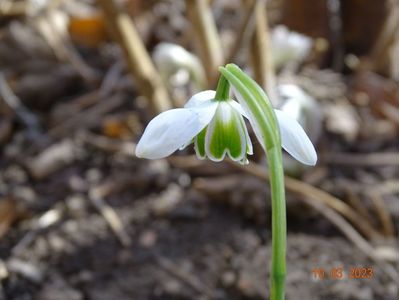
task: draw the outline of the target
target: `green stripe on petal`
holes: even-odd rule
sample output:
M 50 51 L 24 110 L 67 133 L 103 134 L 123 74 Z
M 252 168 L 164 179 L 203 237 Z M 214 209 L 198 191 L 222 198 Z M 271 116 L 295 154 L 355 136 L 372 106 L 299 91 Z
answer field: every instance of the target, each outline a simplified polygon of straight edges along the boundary
M 212 161 L 222 161 L 227 153 L 230 158 L 235 161 L 240 161 L 245 157 L 247 145 L 247 141 L 244 129 L 245 129 L 242 117 L 231 105 L 225 102 L 220 102 L 214 117 L 208 127 L 205 140 L 205 148 L 206 154 Z
M 253 148 L 251 140 L 249 135 L 248 132 L 244 119 L 241 116 L 240 120 L 240 124 L 241 122 L 243 128 L 246 140 L 246 153 L 249 155 L 253 155 Z
M 205 138 L 206 132 L 208 127 L 206 127 L 196 136 L 195 141 L 194 148 L 198 159 L 203 160 L 206 158 L 205 145 Z

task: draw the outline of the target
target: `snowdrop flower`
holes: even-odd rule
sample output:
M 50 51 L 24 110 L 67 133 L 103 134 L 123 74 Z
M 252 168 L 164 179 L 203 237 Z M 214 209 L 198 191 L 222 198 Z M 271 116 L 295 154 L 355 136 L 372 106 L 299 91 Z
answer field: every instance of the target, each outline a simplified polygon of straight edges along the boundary
M 231 63 L 219 68 L 221 75 L 216 91 L 204 91 L 193 96 L 183 108 L 174 109 L 161 113 L 150 122 L 136 148 L 136 156 L 146 158 L 155 159 L 165 157 L 193 142 L 197 156 L 201 159 L 209 158 L 214 161 L 222 161 L 227 154 L 232 160 L 242 163 L 248 163 L 246 155 L 252 153 L 252 146 L 243 117 L 248 119 L 254 130 L 256 136 L 266 153 L 268 162 L 268 170 L 271 189 L 272 219 L 272 254 L 270 291 L 271 299 L 284 299 L 286 266 L 286 210 L 284 184 L 284 177 L 281 147 L 302 163 L 312 165 L 316 163 L 317 157 L 314 147 L 305 132 L 296 120 L 280 110 L 274 110 L 268 97 L 259 85 L 237 66 Z M 230 86 L 239 102 L 229 99 Z
M 248 118 L 260 143 L 264 147 L 264 142 L 256 123 L 250 115 L 244 105 L 240 94 L 236 91 L 236 96 L 243 107 L 233 99 L 223 100 L 215 99 L 216 92 L 208 90 L 194 95 L 187 103 L 184 108 L 179 108 L 166 111 L 155 117 L 148 125 L 136 148 L 136 156 L 141 158 L 156 159 L 165 157 L 193 142 L 196 154 L 199 159 L 208 158 L 213 161 L 219 162 L 225 158 L 226 154 L 233 160 L 244 164 L 248 162 L 246 155 L 252 153 L 252 145 L 243 117 Z M 279 110 L 275 111 L 281 134 L 282 147 L 295 158 L 306 165 L 315 165 L 317 157 L 314 147 L 305 132 L 296 120 Z
M 301 88 L 297 85 L 293 84 L 282 84 L 276 87 L 277 94 L 281 102 L 278 108 L 299 122 L 306 131 L 312 142 L 316 142 L 319 138 L 322 132 L 323 112 L 318 102 Z
M 306 36 L 289 30 L 284 25 L 279 25 L 273 29 L 271 38 L 272 44 L 272 49 L 273 61 L 276 67 L 279 68 L 285 64 L 294 61 L 300 62 L 303 61 L 310 51 L 312 44 L 312 39 Z
M 188 51 L 179 45 L 171 43 L 161 43 L 155 47 L 153 54 L 153 59 L 163 79 L 168 86 L 181 86 L 187 84 L 191 78 L 200 90 L 205 86 L 206 80 L 204 69 L 198 57 Z

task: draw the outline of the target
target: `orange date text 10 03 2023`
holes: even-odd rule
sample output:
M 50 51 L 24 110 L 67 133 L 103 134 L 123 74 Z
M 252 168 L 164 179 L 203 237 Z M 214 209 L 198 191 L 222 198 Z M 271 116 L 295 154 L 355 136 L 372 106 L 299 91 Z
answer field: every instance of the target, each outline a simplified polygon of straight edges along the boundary
M 373 267 L 350 267 L 345 269 L 344 267 L 333 267 L 328 269 L 326 268 L 319 267 L 317 268 L 313 268 L 311 272 L 312 274 L 312 279 L 319 280 L 330 279 L 334 280 L 353 279 L 372 279 L 374 275 Z

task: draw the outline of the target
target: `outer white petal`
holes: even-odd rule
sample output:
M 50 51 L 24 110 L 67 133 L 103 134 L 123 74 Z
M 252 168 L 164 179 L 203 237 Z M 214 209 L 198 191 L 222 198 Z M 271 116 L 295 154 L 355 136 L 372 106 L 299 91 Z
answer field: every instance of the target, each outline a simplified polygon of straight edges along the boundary
M 247 114 L 239 103 L 234 100 L 230 100 L 228 103 L 237 111 L 243 116 L 248 119 L 249 119 L 248 115 Z M 243 124 L 246 137 L 247 141 L 247 145 L 248 149 L 247 154 L 253 155 L 253 148 L 251 140 L 249 136 L 247 128 L 243 119 Z
M 192 108 L 201 105 L 208 100 L 211 100 L 215 98 L 216 92 L 212 90 L 207 90 L 198 93 L 192 96 L 187 102 L 184 107 L 187 108 Z
M 217 102 L 210 101 L 195 108 L 190 109 L 182 108 L 174 109 L 164 112 L 157 116 L 149 123 L 136 147 L 136 156 L 138 157 L 152 159 L 157 159 L 165 157 L 171 154 L 183 145 L 187 143 L 209 124 L 215 113 L 217 106 Z
M 304 164 L 309 165 L 315 165 L 317 161 L 317 155 L 314 147 L 309 138 L 303 129 L 296 120 L 292 118 L 287 114 L 279 110 L 275 109 L 275 113 L 279 124 L 281 136 L 282 143 L 282 147 L 291 155 L 296 159 Z
M 230 100 L 228 103 L 236 110 L 242 115 L 248 119 L 249 119 L 248 115 L 244 110 L 240 104 L 234 100 Z

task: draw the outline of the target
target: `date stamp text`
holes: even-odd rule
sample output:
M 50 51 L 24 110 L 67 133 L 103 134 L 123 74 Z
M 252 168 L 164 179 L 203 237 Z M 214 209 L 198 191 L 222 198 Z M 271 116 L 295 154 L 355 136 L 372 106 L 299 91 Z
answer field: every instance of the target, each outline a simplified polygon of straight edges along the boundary
M 352 267 L 346 268 L 342 267 L 338 267 L 326 268 L 318 267 L 312 269 L 311 274 L 312 272 L 312 278 L 316 280 L 333 279 L 331 280 L 352 279 L 372 279 L 374 275 L 373 267 Z

